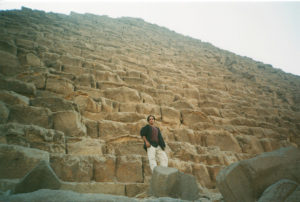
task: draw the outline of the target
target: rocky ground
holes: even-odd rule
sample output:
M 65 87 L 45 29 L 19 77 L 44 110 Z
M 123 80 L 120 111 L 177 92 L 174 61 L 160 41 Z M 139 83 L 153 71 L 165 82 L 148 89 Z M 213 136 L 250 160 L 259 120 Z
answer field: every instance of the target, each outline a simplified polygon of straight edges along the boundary
M 268 65 L 215 47 L 208 43 L 178 34 L 162 27 L 134 18 L 112 18 L 90 14 L 75 14 L 65 15 L 21 8 L 22 10 L 0 11 L 0 168 L 0 191 L 5 192 L 13 188 L 16 183 L 42 160 L 48 161 L 58 177 L 69 184 L 63 189 L 84 193 L 98 193 L 118 195 L 129 197 L 146 197 L 151 173 L 139 133 L 140 128 L 146 124 L 146 117 L 150 114 L 154 114 L 167 144 L 166 151 L 169 157 L 169 166 L 195 176 L 204 196 L 212 198 L 219 194 L 216 188 L 216 177 L 219 171 L 232 163 L 283 147 L 300 145 L 300 77 L 285 73 Z

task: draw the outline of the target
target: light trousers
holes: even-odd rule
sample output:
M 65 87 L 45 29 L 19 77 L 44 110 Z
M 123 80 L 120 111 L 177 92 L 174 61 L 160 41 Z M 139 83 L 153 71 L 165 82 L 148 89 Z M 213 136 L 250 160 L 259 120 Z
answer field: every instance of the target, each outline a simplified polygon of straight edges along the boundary
M 152 172 L 157 165 L 157 159 L 158 161 L 160 166 L 168 167 L 168 159 L 167 155 L 164 150 L 162 150 L 160 146 L 154 147 L 151 145 L 148 149 L 147 147 L 147 152 L 150 168 Z

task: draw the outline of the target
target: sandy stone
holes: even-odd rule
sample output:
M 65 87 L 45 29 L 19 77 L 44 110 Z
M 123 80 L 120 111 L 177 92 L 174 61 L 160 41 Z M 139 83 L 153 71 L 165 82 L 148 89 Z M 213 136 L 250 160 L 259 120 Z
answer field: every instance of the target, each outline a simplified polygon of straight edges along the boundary
M 66 136 L 85 136 L 86 134 L 86 126 L 82 123 L 80 114 L 76 113 L 78 112 L 70 111 L 60 111 L 62 112 L 57 112 L 53 114 L 53 119 L 54 129 L 64 132 Z
M 142 167 L 142 160 L 140 156 L 135 156 L 131 155 L 133 156 L 119 156 L 117 159 L 117 165 L 116 176 L 118 181 L 123 182 L 143 182 Z
M 29 98 L 25 96 L 19 94 L 13 91 L 0 90 L 0 100 L 4 102 L 5 103 L 12 105 L 18 104 L 19 105 L 29 105 Z
M 43 160 L 49 162 L 49 156 L 48 152 L 42 151 L 37 149 L 33 149 L 20 146 L 12 145 L 0 144 L 0 162 L 5 162 L 5 164 L 1 163 L 0 166 L 0 178 L 5 178 L 9 179 L 14 178 L 22 178 L 28 172 L 36 166 L 39 162 Z
M 104 156 L 94 157 L 94 177 L 96 182 L 114 182 L 116 179 L 115 173 L 116 171 L 116 157 L 111 155 L 106 155 Z
M 64 181 L 75 182 L 87 182 L 91 181 L 93 174 L 93 161 L 85 156 L 70 155 L 60 154 L 51 154 L 50 158 L 50 162 L 51 166 L 59 178 Z
M 40 126 L 46 128 L 52 128 L 52 118 L 51 120 L 52 115 L 51 111 L 49 109 L 45 108 L 29 106 L 28 106 L 15 105 L 10 107 L 10 116 L 8 122 L 16 122 L 26 124 L 32 124 Z

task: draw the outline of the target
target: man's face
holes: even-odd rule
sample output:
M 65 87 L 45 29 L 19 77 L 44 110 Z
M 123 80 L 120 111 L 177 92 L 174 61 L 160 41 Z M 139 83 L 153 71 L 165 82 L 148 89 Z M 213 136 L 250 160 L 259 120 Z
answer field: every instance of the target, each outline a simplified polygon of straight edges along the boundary
M 153 117 L 150 117 L 149 120 L 149 124 L 152 125 L 153 125 L 155 121 Z

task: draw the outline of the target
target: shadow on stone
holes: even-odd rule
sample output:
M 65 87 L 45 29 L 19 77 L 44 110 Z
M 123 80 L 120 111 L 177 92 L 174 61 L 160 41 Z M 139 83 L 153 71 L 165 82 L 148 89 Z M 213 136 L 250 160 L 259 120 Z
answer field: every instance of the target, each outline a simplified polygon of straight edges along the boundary
M 46 161 L 41 161 L 35 168 L 26 175 L 24 177 L 20 182 L 21 183 L 17 184 L 13 192 L 14 194 L 21 193 L 26 193 L 35 191 L 41 189 L 58 189 L 60 188 L 62 183 L 58 177 L 56 175 L 50 166 Z

